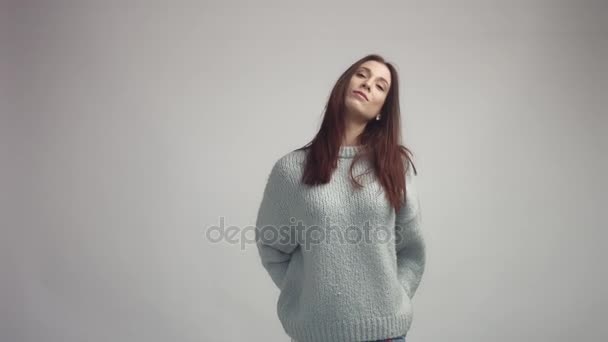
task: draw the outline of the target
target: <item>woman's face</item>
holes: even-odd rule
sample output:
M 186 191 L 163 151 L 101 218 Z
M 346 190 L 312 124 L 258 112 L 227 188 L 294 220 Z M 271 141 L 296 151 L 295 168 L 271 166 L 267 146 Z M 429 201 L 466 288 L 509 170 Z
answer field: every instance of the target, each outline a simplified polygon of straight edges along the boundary
M 390 71 L 387 66 L 382 63 L 370 60 L 365 62 L 360 65 L 351 78 L 347 90 L 345 97 L 345 105 L 348 111 L 354 115 L 362 116 L 367 120 L 375 119 L 380 112 L 389 90 L 391 83 L 391 78 Z

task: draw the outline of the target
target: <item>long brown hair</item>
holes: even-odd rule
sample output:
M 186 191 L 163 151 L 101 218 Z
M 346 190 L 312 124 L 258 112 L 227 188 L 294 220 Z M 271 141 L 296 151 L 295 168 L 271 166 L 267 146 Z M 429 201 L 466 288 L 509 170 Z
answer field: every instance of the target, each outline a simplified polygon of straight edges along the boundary
M 373 60 L 382 63 L 387 66 L 390 71 L 392 82 L 381 110 L 381 120 L 370 120 L 360 136 L 360 144 L 363 148 L 354 158 L 350 167 L 350 175 L 353 185 L 358 188 L 363 187 L 353 175 L 354 164 L 361 158 L 366 157 L 370 160 L 378 180 L 384 189 L 387 199 L 397 212 L 406 198 L 406 185 L 405 176 L 407 168 L 412 165 L 414 174 L 418 174 L 412 160 L 413 152 L 402 144 L 400 120 L 398 73 L 393 65 L 377 54 L 370 54 L 353 63 L 339 78 L 333 88 L 326 106 L 321 126 L 318 132 L 310 142 L 297 150 L 309 149 L 306 158 L 302 179 L 303 184 L 312 185 L 325 184 L 329 182 L 332 174 L 337 166 L 338 154 L 345 132 L 345 92 L 352 76 L 361 64 L 369 60 Z

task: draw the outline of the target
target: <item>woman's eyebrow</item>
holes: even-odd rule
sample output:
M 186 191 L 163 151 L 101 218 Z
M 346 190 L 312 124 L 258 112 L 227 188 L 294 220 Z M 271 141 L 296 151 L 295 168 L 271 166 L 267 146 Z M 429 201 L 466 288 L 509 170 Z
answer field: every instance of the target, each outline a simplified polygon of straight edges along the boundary
M 368 68 L 363 66 L 359 68 L 366 70 L 369 73 L 371 74 L 371 70 Z M 389 83 L 385 78 L 381 77 L 379 77 L 380 80 L 385 82 L 388 86 L 389 84 Z

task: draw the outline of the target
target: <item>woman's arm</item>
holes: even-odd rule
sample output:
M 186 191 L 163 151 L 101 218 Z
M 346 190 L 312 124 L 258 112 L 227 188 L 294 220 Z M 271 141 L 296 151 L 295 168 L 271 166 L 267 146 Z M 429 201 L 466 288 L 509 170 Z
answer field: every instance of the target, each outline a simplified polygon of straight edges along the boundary
M 411 299 L 413 297 L 421 281 L 425 268 L 425 243 L 421 228 L 421 217 L 420 202 L 418 196 L 413 172 L 410 164 L 406 173 L 406 188 L 407 200 L 404 206 L 402 206 L 396 217 L 395 230 L 395 240 L 397 256 L 398 279 Z
M 290 206 L 293 205 L 292 186 L 288 180 L 285 166 L 280 158 L 273 167 L 268 178 L 263 194 L 262 200 L 257 214 L 255 236 L 256 244 L 261 260 L 262 264 L 269 274 L 276 286 L 280 289 L 291 258 L 291 254 L 298 245 L 297 241 L 290 239 L 290 212 L 291 214 Z

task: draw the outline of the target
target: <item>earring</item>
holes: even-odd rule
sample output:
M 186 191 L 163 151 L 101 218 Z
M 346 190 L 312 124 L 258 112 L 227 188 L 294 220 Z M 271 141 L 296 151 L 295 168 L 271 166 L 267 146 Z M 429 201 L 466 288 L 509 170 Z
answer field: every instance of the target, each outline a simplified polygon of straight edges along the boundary
M 379 113 L 376 117 L 376 120 L 380 120 L 380 115 Z

